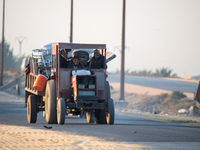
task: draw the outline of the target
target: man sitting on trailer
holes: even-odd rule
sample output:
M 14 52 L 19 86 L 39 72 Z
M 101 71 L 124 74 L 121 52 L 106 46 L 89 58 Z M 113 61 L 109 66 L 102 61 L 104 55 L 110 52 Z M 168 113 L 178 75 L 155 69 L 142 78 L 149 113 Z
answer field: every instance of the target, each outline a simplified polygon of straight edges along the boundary
M 79 69 L 83 69 L 86 67 L 80 62 L 80 58 L 78 56 L 74 56 L 72 60 L 67 67 L 68 68 Z
M 98 49 L 95 49 L 94 51 L 94 55 L 90 61 L 89 67 L 92 69 L 102 69 L 100 68 L 104 69 L 107 69 L 107 65 L 105 65 L 105 57 L 102 55 L 100 53 Z
M 60 52 L 60 68 L 67 68 L 67 67 L 70 62 L 68 59 L 68 52 L 72 50 L 70 49 L 62 49 Z M 56 57 L 54 60 L 53 67 L 56 68 Z

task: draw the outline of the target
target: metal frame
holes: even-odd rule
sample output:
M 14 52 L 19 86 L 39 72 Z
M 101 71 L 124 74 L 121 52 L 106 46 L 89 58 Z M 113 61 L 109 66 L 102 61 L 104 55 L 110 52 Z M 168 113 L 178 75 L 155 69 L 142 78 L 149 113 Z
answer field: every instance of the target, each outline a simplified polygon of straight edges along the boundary
M 60 91 L 61 93 L 64 92 L 60 90 L 60 72 L 65 69 L 61 69 L 60 66 L 60 51 L 63 49 L 101 49 L 101 53 L 105 52 L 105 58 L 106 56 L 106 44 L 85 44 L 69 43 L 55 43 L 53 44 L 52 45 L 52 55 L 56 55 L 56 83 L 57 95 L 57 99 L 61 98 L 60 95 Z M 93 70 L 97 72 L 101 70 L 102 71 L 101 69 L 95 69 Z M 106 58 L 104 63 L 106 64 Z M 67 70 L 71 70 L 72 69 L 68 69 L 66 68 Z M 105 86 L 105 90 L 106 92 L 106 88 Z M 106 93 L 105 95 L 102 97 L 105 97 Z M 52 62 L 53 64 L 53 59 Z M 105 81 L 106 83 L 106 78 Z M 103 70 L 105 70 L 104 68 Z M 71 81 L 70 82 L 71 84 Z M 106 87 L 106 84 L 105 85 Z

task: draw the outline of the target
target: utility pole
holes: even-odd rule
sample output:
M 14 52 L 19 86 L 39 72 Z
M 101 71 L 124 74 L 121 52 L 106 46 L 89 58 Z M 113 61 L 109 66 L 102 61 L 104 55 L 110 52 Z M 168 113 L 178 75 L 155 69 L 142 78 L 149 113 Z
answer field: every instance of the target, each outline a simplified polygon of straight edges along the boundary
M 21 36 L 17 37 L 16 36 L 16 40 L 18 40 L 19 44 L 19 52 L 20 64 L 21 66 L 21 60 L 22 62 L 21 57 L 21 46 L 24 40 L 28 38 Z
M 73 41 L 73 0 L 71 0 L 71 11 L 70 24 L 70 43 L 74 42 Z
M 2 35 L 1 50 L 1 73 L 0 86 L 4 85 L 3 84 L 3 62 L 4 48 L 4 28 L 5 14 L 5 0 L 3 0 L 3 10 L 2 25 Z
M 125 61 L 124 63 L 125 51 L 125 8 L 126 0 L 123 0 L 123 4 L 122 17 L 122 36 L 121 51 L 121 66 L 120 81 L 120 99 L 118 100 L 125 100 L 124 95 L 124 67 Z

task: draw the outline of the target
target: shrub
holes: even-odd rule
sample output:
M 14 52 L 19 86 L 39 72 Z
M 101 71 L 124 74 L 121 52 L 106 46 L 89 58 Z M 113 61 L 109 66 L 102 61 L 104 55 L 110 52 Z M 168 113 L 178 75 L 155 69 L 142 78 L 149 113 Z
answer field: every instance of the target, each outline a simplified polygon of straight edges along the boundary
M 188 97 L 184 94 L 182 93 L 184 92 L 177 91 L 173 91 L 170 96 L 172 99 L 178 99 L 185 98 Z
M 169 96 L 169 94 L 167 93 L 162 93 L 159 95 L 157 95 L 158 100 L 163 101 L 165 101 L 163 100 Z

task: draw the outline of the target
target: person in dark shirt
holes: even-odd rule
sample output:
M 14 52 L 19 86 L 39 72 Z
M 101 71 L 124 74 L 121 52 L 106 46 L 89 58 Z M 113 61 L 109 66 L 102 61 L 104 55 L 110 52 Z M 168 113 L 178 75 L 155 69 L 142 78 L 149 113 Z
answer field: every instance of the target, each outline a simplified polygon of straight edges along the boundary
M 67 67 L 67 68 L 80 69 L 84 69 L 85 67 L 84 66 L 80 61 L 80 60 L 78 56 L 74 56 L 72 60 Z
M 107 66 L 105 64 L 105 57 L 101 55 L 98 49 L 95 49 L 94 51 L 94 55 L 90 61 L 89 67 L 92 69 L 102 69 L 100 68 L 104 69 L 107 69 Z
M 68 62 L 68 52 L 72 50 L 70 49 L 62 49 L 60 52 L 60 68 L 67 68 L 67 67 L 70 62 L 69 60 Z M 54 60 L 53 67 L 56 68 L 56 57 Z

